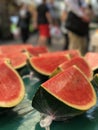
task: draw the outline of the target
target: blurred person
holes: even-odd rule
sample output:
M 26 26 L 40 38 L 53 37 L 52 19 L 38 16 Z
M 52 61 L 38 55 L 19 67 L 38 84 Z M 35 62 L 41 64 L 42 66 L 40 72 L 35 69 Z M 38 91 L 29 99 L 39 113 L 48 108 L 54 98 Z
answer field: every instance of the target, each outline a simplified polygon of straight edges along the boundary
M 51 28 L 51 32 L 55 32 L 52 30 L 58 29 L 54 27 L 56 27 L 55 24 L 55 23 L 59 22 L 58 17 L 57 11 L 57 7 L 55 5 L 55 1 L 54 0 L 50 0 L 47 2 L 47 6 L 51 15 L 52 20 L 53 24 L 53 27 Z M 48 40 L 48 44 L 51 45 L 51 41 L 52 37 L 51 36 Z M 53 28 L 54 28 L 55 29 L 53 29 Z
M 61 30 L 64 36 L 65 41 L 63 42 L 65 42 L 64 47 L 64 48 L 62 49 L 67 50 L 69 46 L 69 42 L 68 31 L 66 27 L 66 23 L 67 15 L 67 9 L 66 5 L 63 11 L 62 9 L 61 18 Z
M 89 25 L 90 19 L 88 15 L 86 14 L 85 10 L 87 9 L 87 5 L 85 1 L 83 0 L 65 0 L 66 4 L 67 4 L 68 12 L 68 16 L 66 22 L 66 27 L 69 31 L 68 32 L 70 44 L 69 42 L 69 49 L 78 49 L 83 56 L 86 52 L 87 36 L 89 29 Z
M 52 19 L 54 22 L 57 21 L 57 15 L 56 11 L 57 9 L 55 5 L 54 0 L 49 0 L 49 3 L 48 1 L 47 6 L 50 12 Z
M 37 26 L 39 33 L 38 45 L 42 46 L 46 45 L 46 44 L 48 41 L 50 37 L 50 26 L 52 22 L 52 20 L 51 15 L 47 6 L 46 0 L 43 0 L 41 4 L 37 7 L 36 11 L 32 14 L 34 14 L 33 23 L 33 27 L 34 25 L 36 29 Z
M 29 10 L 27 5 L 23 3 L 21 6 L 19 13 L 19 16 L 18 27 L 20 27 L 20 32 L 21 30 L 20 34 L 21 32 L 21 36 L 23 43 L 26 43 L 30 35 L 29 29 L 31 20 L 31 14 Z
M 62 36 L 62 34 L 58 21 L 54 21 L 50 30 L 51 37 L 54 37 L 59 40 Z

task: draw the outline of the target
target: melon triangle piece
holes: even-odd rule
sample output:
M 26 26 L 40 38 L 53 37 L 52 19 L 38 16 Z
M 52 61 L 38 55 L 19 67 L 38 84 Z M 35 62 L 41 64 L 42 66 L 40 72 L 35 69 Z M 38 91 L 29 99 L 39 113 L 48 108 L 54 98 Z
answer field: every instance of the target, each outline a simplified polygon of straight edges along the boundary
M 76 58 L 72 58 L 72 59 L 61 64 L 56 68 L 58 69 L 55 69 L 55 70 L 50 77 L 51 77 L 60 72 L 65 70 L 73 65 L 75 65 L 86 75 L 88 79 L 92 80 L 93 76 L 93 72 L 89 64 L 87 63 L 89 62 L 85 62 L 87 61 L 83 58 L 85 57 L 74 57 Z
M 57 67 L 59 65 L 65 61 L 66 61 L 70 60 L 69 55 L 62 54 L 60 55 L 54 55 L 50 54 L 50 55 L 45 54 L 47 55 L 37 56 L 33 57 L 29 59 L 30 64 L 33 69 L 40 74 L 45 75 L 43 76 L 47 76 L 51 75 L 51 74 Z
M 26 50 L 29 52 L 30 56 L 37 56 L 43 53 L 48 53 L 48 48 L 45 46 L 35 46 L 31 47 L 28 47 Z
M 41 54 L 39 54 L 39 56 L 43 56 L 44 55 L 48 56 L 51 55 L 59 55 L 57 56 L 61 55 L 65 55 L 63 54 L 71 56 L 69 57 L 71 58 L 78 57 L 76 56 L 81 56 L 80 52 L 77 50 L 64 50 L 66 51 L 61 51 L 49 52 Z
M 6 45 L 1 45 L 0 48 L 0 54 L 8 54 L 18 52 L 22 52 L 27 51 L 25 50 L 29 47 L 33 47 L 32 44 L 21 44 L 14 43 Z
M 32 102 L 32 106 L 41 113 L 42 113 L 48 116 L 51 116 L 53 120 L 61 121 L 81 114 L 85 112 L 95 106 L 97 101 L 97 98 L 95 90 L 90 82 L 86 76 L 82 73 L 78 67 L 74 66 L 73 66 L 69 68 L 46 81 L 47 82 L 42 83 L 40 87 L 37 92 L 33 98 Z
M 96 52 L 89 52 L 87 53 L 86 53 L 84 57 L 85 59 L 89 64 L 92 70 L 95 71 L 97 68 L 98 70 L 98 53 Z
M 25 89 L 24 84 L 21 78 L 18 73 L 14 70 L 12 66 L 5 61 L 1 60 L 0 61 L 0 107 L 3 107 L 8 108 L 13 107 L 17 105 L 23 100 L 25 93 Z

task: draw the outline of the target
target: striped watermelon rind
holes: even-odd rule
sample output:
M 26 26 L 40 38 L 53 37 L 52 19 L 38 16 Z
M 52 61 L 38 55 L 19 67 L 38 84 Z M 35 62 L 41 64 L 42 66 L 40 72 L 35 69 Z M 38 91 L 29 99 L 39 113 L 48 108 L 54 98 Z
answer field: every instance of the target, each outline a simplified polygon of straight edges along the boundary
M 47 82 L 42 83 L 39 89 L 33 98 L 32 102 L 32 106 L 37 110 L 40 112 L 50 116 L 54 117 L 54 120 L 65 120 L 68 118 L 75 117 L 73 116 L 79 115 L 85 112 L 90 109 L 96 105 L 97 99 L 96 93 L 92 85 L 86 76 L 81 72 L 79 68 L 75 66 L 72 66 L 66 70 L 62 72 L 61 72 L 55 76 L 46 81 Z

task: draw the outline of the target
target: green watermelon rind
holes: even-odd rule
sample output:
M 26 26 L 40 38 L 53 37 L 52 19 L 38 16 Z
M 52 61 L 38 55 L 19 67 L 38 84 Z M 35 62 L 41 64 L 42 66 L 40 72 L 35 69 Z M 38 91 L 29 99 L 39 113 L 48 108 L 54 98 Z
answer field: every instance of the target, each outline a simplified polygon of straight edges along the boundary
M 94 98 L 93 96 L 93 101 L 88 105 L 87 106 L 83 106 L 73 105 L 65 101 L 64 101 L 58 97 L 54 94 L 53 94 L 43 86 L 43 84 L 40 86 L 47 91 L 49 93 L 62 102 L 66 105 L 68 105 L 70 107 L 74 108 L 78 110 L 82 110 L 85 111 L 96 105 L 97 100 L 96 93 L 92 85 L 89 80 L 84 74 L 78 67 L 74 66 L 84 77 L 88 82 L 91 88 L 92 88 L 93 94 Z M 58 73 L 56 76 L 59 75 Z M 50 80 L 51 80 L 51 79 L 50 78 Z
M 84 113 L 85 111 L 80 110 L 76 109 L 73 108 L 66 105 L 62 102 L 56 98 L 51 94 L 49 93 L 44 89 L 40 86 L 40 87 L 37 91 L 33 98 L 32 102 L 32 106 L 38 111 L 41 113 L 44 113 L 46 115 L 52 116 L 55 121 L 60 121 L 72 118 L 72 117 L 80 115 Z

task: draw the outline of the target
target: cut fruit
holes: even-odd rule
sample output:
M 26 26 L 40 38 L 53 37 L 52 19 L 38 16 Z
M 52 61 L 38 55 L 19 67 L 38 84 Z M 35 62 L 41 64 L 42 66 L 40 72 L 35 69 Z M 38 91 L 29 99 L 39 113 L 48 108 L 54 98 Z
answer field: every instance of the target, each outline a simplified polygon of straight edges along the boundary
M 86 77 L 76 66 L 73 66 L 51 78 L 42 84 L 41 85 L 39 89 L 33 98 L 32 102 L 32 106 L 37 110 L 42 113 L 43 113 L 48 116 L 50 116 L 55 120 L 65 120 L 68 118 L 70 118 L 83 113 L 84 112 L 95 106 L 97 99 L 95 91 L 93 87 Z
M 21 52 L 26 50 L 26 48 L 30 47 L 34 47 L 30 44 L 25 44 L 27 45 L 23 44 L 18 44 L 12 43 L 14 44 L 5 45 L 1 45 L 0 48 L 0 54 L 6 54 L 18 52 Z
M 2 56 L 6 58 L 10 59 L 12 66 L 16 69 L 18 69 L 24 67 L 26 65 L 28 57 L 28 54 L 27 53 L 19 52 L 14 52 L 16 53 L 3 54 Z
M 15 70 L 6 62 L 0 61 L 0 107 L 7 107 L 5 108 L 13 107 L 17 105 L 21 102 L 24 97 L 25 93 L 25 89 L 24 84 L 21 78 Z
M 57 56 L 61 55 L 65 55 L 63 54 L 71 56 L 69 57 L 72 58 L 79 56 L 80 56 L 80 52 L 77 50 L 65 50 L 67 51 L 62 51 L 50 52 L 44 54 L 40 54 L 40 56 L 47 55 L 45 56 L 52 55 L 59 55 Z
M 32 56 L 38 56 L 38 55 L 43 53 L 47 53 L 48 51 L 47 47 L 43 46 L 37 46 L 33 47 L 28 47 L 27 50 L 30 54 Z
M 52 75 L 54 75 L 61 71 L 63 71 L 68 68 L 72 66 L 72 65 L 76 65 L 87 77 L 88 78 L 91 80 L 93 76 L 93 72 L 89 65 L 83 57 L 75 57 L 77 58 L 73 58 L 69 61 L 65 62 L 58 66 L 58 68 L 54 71 Z
M 39 73 L 43 75 L 49 76 L 57 67 L 59 65 L 65 61 L 68 61 L 69 59 L 69 57 L 65 55 L 47 55 L 49 56 L 45 55 L 47 56 L 44 55 L 43 56 L 39 56 L 33 57 L 30 59 L 30 63 L 34 70 L 35 70 Z
M 98 53 L 94 52 L 88 52 L 87 54 L 86 52 L 85 59 L 89 64 L 93 71 L 97 69 L 98 69 Z

